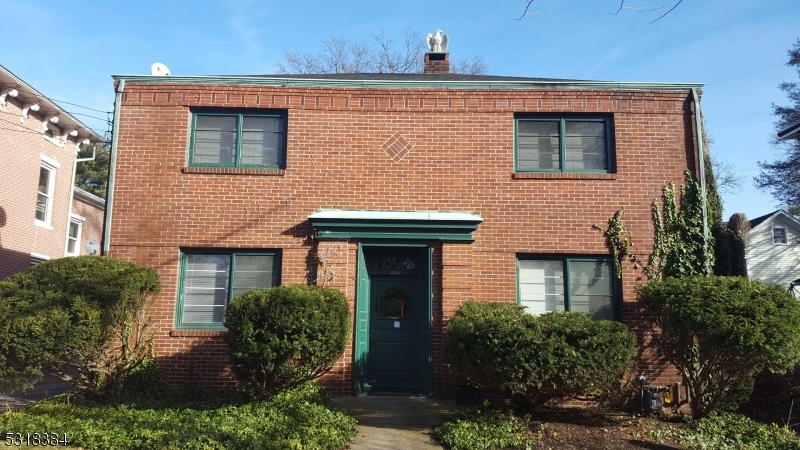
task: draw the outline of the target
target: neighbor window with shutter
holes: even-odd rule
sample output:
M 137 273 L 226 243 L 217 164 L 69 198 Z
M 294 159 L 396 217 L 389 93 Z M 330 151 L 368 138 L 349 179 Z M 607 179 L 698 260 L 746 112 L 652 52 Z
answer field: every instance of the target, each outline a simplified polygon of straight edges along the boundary
M 285 169 L 285 158 L 287 117 L 285 112 L 275 112 L 270 110 L 259 112 L 251 111 L 202 110 L 193 112 L 191 139 L 189 155 L 189 166 L 200 167 L 228 167 Z
M 224 329 L 224 318 L 227 305 L 232 299 L 252 290 L 273 287 L 280 284 L 280 251 L 255 251 L 215 252 L 199 250 L 182 252 L 181 261 L 181 274 L 176 325 L 180 328 L 203 329 Z
M 515 163 L 515 171 L 524 172 L 611 172 L 613 167 L 611 138 L 613 134 L 610 117 L 593 117 L 573 116 L 561 117 L 521 116 L 516 118 Z

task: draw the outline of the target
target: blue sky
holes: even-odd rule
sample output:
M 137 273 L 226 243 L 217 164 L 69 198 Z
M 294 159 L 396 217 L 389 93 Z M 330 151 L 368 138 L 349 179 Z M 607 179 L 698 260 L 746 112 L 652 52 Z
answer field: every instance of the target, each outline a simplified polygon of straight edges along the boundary
M 285 49 L 317 50 L 320 41 L 331 34 L 352 40 L 366 40 L 382 31 L 395 36 L 408 24 L 426 33 L 440 29 L 449 35 L 451 59 L 481 55 L 489 65 L 489 74 L 616 81 L 705 82 L 702 104 L 709 132 L 716 142 L 712 149 L 716 156 L 734 163 L 745 179 L 742 192 L 724 197 L 725 216 L 742 211 L 751 219 L 777 209 L 777 201 L 753 188 L 752 177 L 758 174 L 757 160 L 774 160 L 779 154 L 768 144 L 773 135 L 771 103 L 789 103 L 777 86 L 783 81 L 799 81 L 795 72 L 786 66 L 787 51 L 800 36 L 800 0 L 686 0 L 662 20 L 650 23 L 664 11 L 642 12 L 627 8 L 614 16 L 620 0 L 534 0 L 526 17 L 519 21 L 526 0 L 351 1 L 347 2 L 238 0 L 234 1 L 171 0 L 103 1 L 75 0 L 69 2 L 14 0 L 4 2 L 4 18 L 0 33 L 0 63 L 48 97 L 105 111 L 113 109 L 112 74 L 146 74 L 154 61 L 164 62 L 175 75 L 270 74 Z M 625 0 L 626 7 L 662 7 L 676 0 Z M 104 130 L 105 122 L 79 115 L 89 126 Z M 71 107 L 67 110 L 105 117 L 101 114 Z

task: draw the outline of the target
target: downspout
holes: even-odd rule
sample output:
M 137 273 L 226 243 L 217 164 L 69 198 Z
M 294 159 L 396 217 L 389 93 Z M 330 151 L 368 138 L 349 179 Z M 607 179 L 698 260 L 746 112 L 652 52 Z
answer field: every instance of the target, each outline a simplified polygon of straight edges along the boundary
M 699 179 L 701 192 L 703 225 L 704 247 L 705 252 L 708 253 L 708 243 L 710 238 L 709 234 L 706 189 L 705 164 L 705 158 L 703 144 L 703 138 L 702 121 L 699 101 L 696 88 L 691 88 L 692 97 L 694 108 L 696 132 L 696 137 L 698 157 L 699 175 Z M 707 275 L 711 273 L 711 267 L 709 261 L 706 268 Z
M 102 250 L 101 255 L 107 256 L 110 244 L 111 227 L 114 193 L 116 165 L 118 143 L 120 112 L 120 108 L 125 84 L 125 80 L 120 80 L 116 88 L 113 122 L 112 137 L 109 166 L 109 174 L 103 235 Z
M 70 201 L 68 210 L 68 214 L 67 229 L 65 241 L 65 248 L 64 252 L 66 256 L 69 239 L 69 234 L 71 223 L 72 212 L 74 200 L 75 185 L 75 181 L 77 166 L 78 162 L 85 162 L 94 160 L 96 156 L 96 152 L 93 147 L 93 152 L 92 157 L 88 158 L 76 158 L 73 163 L 72 182 L 71 188 Z M 80 254 L 80 246 L 77 250 L 78 254 Z M 80 245 L 79 241 L 77 244 Z

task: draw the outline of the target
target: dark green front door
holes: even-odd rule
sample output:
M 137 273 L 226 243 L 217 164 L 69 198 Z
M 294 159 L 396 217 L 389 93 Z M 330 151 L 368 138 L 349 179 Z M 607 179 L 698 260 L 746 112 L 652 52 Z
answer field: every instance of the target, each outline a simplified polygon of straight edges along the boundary
M 415 394 L 429 394 L 430 359 L 429 335 L 430 314 L 428 252 L 426 247 L 366 247 L 364 253 L 369 290 L 369 337 L 365 383 L 370 393 L 395 392 Z

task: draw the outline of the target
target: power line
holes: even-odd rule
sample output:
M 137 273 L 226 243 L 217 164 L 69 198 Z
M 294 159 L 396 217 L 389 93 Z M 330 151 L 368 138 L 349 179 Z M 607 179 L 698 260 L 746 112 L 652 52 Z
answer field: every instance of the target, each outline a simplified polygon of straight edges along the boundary
M 91 108 L 76 104 L 60 100 L 56 100 L 48 97 L 44 97 L 49 100 L 57 103 L 61 103 L 79 107 L 85 109 L 97 112 L 104 113 L 111 113 L 111 111 L 104 111 Z

